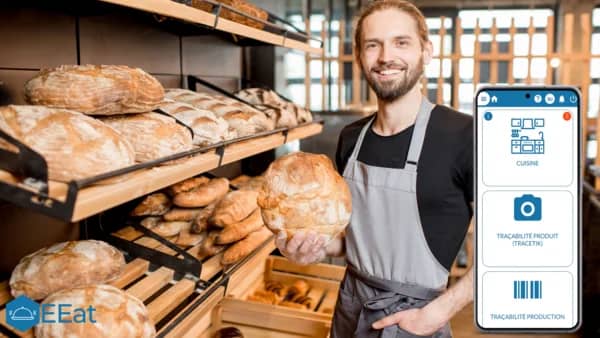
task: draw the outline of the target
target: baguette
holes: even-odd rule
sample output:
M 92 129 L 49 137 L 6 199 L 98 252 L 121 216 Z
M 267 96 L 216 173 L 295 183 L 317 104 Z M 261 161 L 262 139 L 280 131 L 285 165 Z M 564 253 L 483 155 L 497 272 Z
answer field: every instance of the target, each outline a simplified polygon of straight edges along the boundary
M 261 229 L 254 232 L 250 234 L 245 238 L 234 244 L 227 249 L 224 253 L 221 261 L 222 265 L 229 265 L 239 261 L 248 255 L 273 235 L 264 225 Z
M 227 244 L 235 242 L 240 240 L 244 238 L 249 234 L 260 229 L 263 225 L 261 213 L 259 208 L 256 208 L 248 217 L 241 221 L 237 223 L 232 224 L 225 227 L 223 231 L 217 236 L 216 241 L 219 244 Z
M 229 181 L 225 178 L 216 178 L 190 191 L 180 193 L 176 195 L 173 200 L 174 204 L 181 207 L 204 207 L 222 198 L 226 194 L 229 189 Z

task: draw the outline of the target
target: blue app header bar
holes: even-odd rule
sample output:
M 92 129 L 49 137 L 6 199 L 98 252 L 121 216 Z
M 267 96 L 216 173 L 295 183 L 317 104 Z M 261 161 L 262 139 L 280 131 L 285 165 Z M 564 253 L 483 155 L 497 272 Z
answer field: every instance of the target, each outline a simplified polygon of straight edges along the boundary
M 579 98 L 577 94 L 574 90 L 565 89 L 537 88 L 529 90 L 522 88 L 520 89 L 504 89 L 500 90 L 494 89 L 482 89 L 477 96 L 477 105 L 480 107 L 538 107 L 542 108 L 555 107 L 577 107 L 579 103 Z

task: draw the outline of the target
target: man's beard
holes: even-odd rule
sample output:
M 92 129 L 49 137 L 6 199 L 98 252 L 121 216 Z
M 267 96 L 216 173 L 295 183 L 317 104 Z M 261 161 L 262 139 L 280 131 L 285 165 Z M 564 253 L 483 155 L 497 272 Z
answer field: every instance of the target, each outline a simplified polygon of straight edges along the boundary
M 404 74 L 400 78 L 381 82 L 370 71 L 366 71 L 363 65 L 363 72 L 368 83 L 379 99 L 385 102 L 391 102 L 403 96 L 407 93 L 416 85 L 423 73 L 424 65 L 422 56 L 417 65 L 413 68 L 407 67 L 403 67 L 393 63 L 389 63 L 385 65 L 373 67 L 376 70 L 395 69 L 404 68 Z

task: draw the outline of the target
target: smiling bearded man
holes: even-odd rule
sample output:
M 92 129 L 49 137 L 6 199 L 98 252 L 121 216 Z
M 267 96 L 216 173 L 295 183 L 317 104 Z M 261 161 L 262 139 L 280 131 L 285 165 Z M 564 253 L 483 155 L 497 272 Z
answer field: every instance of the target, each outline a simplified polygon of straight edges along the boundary
M 354 337 L 452 337 L 448 321 L 473 298 L 473 278 L 471 270 L 452 287 L 446 290 L 449 271 L 465 237 L 472 214 L 473 188 L 473 118 L 441 105 L 433 105 L 422 93 L 419 84 L 424 68 L 432 60 L 432 47 L 423 15 L 413 4 L 401 0 L 370 1 L 358 17 L 355 33 L 355 54 L 357 62 L 378 99 L 378 112 L 345 127 L 340 134 L 335 162 L 351 190 L 353 208 L 350 223 L 344 235 L 328 242 L 313 233 L 296 233 L 289 240 L 284 232 L 279 233 L 276 243 L 281 253 L 293 261 L 302 264 L 316 263 L 327 256 L 345 255 L 348 265 L 339 293 L 331 331 L 331 338 Z

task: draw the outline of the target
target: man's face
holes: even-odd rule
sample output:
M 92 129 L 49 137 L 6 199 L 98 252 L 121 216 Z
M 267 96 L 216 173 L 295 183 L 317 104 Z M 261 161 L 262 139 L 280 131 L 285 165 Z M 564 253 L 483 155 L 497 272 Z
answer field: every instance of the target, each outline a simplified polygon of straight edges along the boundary
M 369 84 L 379 99 L 389 102 L 403 96 L 415 86 L 423 73 L 424 64 L 428 64 L 431 58 L 431 45 L 429 41 L 423 47 L 419 39 L 416 22 L 408 13 L 395 9 L 388 9 L 375 12 L 363 20 L 362 45 L 360 51 L 360 57 L 362 70 Z

